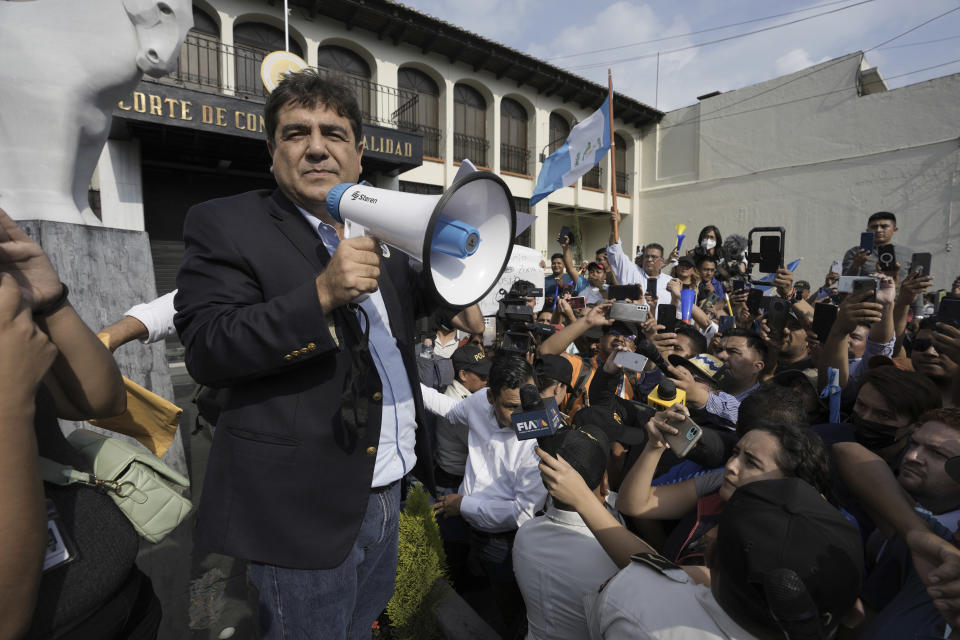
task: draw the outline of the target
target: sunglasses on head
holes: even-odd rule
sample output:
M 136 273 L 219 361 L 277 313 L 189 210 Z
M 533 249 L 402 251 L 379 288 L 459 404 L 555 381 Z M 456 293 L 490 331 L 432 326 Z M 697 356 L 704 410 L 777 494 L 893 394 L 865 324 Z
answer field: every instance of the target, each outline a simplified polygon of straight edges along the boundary
M 614 335 L 626 338 L 632 341 L 635 341 L 637 335 L 633 334 L 626 334 L 612 329 L 607 333 Z

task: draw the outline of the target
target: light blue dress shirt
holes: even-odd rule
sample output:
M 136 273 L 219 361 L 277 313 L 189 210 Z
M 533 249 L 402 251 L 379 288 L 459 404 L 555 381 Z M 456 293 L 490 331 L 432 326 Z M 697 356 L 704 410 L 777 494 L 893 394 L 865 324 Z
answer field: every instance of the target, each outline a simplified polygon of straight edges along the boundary
M 377 455 L 371 487 L 379 487 L 387 485 L 401 478 L 413 468 L 416 462 L 415 446 L 416 414 L 412 392 L 396 339 L 392 336 L 389 320 L 380 290 L 378 290 L 359 303 L 370 322 L 369 339 L 369 348 L 382 384 L 382 404 L 380 436 L 377 451 Z M 332 258 L 340 242 L 336 229 L 299 207 L 299 211 L 316 231 Z M 364 331 L 364 315 L 357 311 L 358 321 Z

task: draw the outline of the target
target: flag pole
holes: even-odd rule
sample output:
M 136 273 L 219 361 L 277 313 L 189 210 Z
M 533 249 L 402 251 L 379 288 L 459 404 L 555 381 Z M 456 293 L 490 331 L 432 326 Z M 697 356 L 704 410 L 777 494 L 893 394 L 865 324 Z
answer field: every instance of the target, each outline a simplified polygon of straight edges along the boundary
M 610 160 L 611 172 L 610 170 L 612 201 L 613 202 L 612 209 L 613 213 L 618 214 L 616 180 L 616 157 L 615 150 L 613 110 L 612 77 L 611 69 L 608 68 L 608 112 L 610 141 Z
M 289 43 L 289 15 L 288 0 L 284 0 L 284 27 L 285 47 L 285 51 L 290 52 Z

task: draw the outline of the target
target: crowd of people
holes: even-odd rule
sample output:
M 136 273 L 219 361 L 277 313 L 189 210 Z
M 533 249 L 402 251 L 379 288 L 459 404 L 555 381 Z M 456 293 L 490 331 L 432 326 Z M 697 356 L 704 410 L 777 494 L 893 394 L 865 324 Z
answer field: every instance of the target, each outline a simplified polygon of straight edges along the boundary
M 0 637 L 155 637 L 161 608 L 148 580 L 135 566 L 137 539 L 130 525 L 96 487 L 41 483 L 41 458 L 82 467 L 54 420 L 108 417 L 124 411 L 127 394 L 110 350 L 137 337 L 147 342 L 178 334 L 193 379 L 217 390 L 214 436 L 194 535 L 197 547 L 247 560 L 262 638 L 365 638 L 394 591 L 403 484 L 420 481 L 432 494 L 455 588 L 464 592 L 487 583 L 497 607 L 490 621 L 505 638 L 947 638 L 960 631 L 960 422 L 960 276 L 943 293 L 910 250 L 894 242 L 896 215 L 885 211 L 868 216 L 874 249 L 854 247 L 827 269 L 822 286 L 798 282 L 782 261 L 760 279 L 740 237 L 707 225 L 691 252 L 649 241 L 631 260 L 620 243 L 618 214 L 611 214 L 609 243 L 578 269 L 571 256 L 572 235 L 562 234 L 544 284 L 516 281 L 494 317 L 437 304 L 404 254 L 387 250 L 370 237 L 346 238 L 324 204 L 331 186 L 359 180 L 362 159 L 361 114 L 352 90 L 308 70 L 288 75 L 266 101 L 264 124 L 278 188 L 204 203 L 190 210 L 184 231 L 186 250 L 174 293 L 134 309 L 98 337 L 82 324 L 49 260 L 12 220 L 0 212 L 0 398 L 4 427 L 2 503 L 12 515 L 0 527 Z M 516 416 L 555 408 L 561 425 L 535 438 L 521 437 Z
M 571 255 L 572 236 L 562 232 L 543 284 L 518 281 L 504 299 L 532 307 L 526 324 L 504 303 L 496 319 L 498 338 L 464 334 L 452 361 L 457 382 L 444 395 L 424 384 L 425 408 L 443 417 L 437 428 L 437 459 L 449 458 L 448 447 L 465 453 L 462 482 L 450 484 L 436 504 L 455 584 L 468 590 L 470 572 L 488 575 L 500 606 L 504 638 L 773 637 L 949 638 L 957 609 L 937 584 L 932 566 L 955 563 L 960 499 L 960 349 L 960 275 L 942 292 L 907 247 L 892 244 L 897 225 L 895 214 L 881 211 L 866 219 L 877 248 L 893 246 L 895 261 L 878 265 L 877 252 L 854 247 L 827 269 L 822 286 L 797 281 L 783 264 L 764 279 L 748 261 L 745 241 L 735 235 L 725 243 L 717 226 L 704 227 L 695 247 L 682 256 L 677 245 L 645 244 L 630 261 L 619 242 L 619 215 L 612 213 L 609 243 L 578 268 Z M 529 384 L 558 405 L 564 424 L 553 436 L 519 440 L 509 416 L 522 408 L 521 389 Z M 852 277 L 873 285 L 851 291 Z M 644 356 L 639 362 L 617 357 L 622 352 Z M 455 444 L 448 437 L 454 431 L 468 435 Z M 466 395 L 467 379 L 478 389 Z

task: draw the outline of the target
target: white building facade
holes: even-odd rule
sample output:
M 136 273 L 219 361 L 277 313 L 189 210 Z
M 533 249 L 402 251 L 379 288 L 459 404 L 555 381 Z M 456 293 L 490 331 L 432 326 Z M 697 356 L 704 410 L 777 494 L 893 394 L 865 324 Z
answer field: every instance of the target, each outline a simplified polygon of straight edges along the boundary
M 536 214 L 537 222 L 519 241 L 547 256 L 557 250 L 556 235 L 564 224 L 578 230 L 580 258 L 588 259 L 608 241 L 612 162 L 614 158 L 623 247 L 629 254 L 648 241 L 671 248 L 677 222 L 689 226 L 685 249 L 692 247 L 700 227 L 714 223 L 724 236 L 759 226 L 785 226 L 787 260 L 804 257 L 797 275 L 818 285 L 828 265 L 856 243 L 870 213 L 885 210 L 897 213 L 900 230 L 895 241 L 933 254 L 937 287 L 947 287 L 960 270 L 958 216 L 960 193 L 960 74 L 889 91 L 859 52 L 750 87 L 705 97 L 692 106 L 664 114 L 624 95 L 614 95 L 616 149 L 592 172 L 531 208 L 528 203 L 544 158 L 565 140 L 571 126 L 594 111 L 605 99 L 607 89 L 447 23 L 388 1 L 291 0 L 289 48 L 321 71 L 340 74 L 356 88 L 364 114 L 364 178 L 381 187 L 436 194 L 449 186 L 463 157 L 502 176 L 521 210 Z M 114 132 L 101 158 L 92 188 L 104 225 L 150 232 L 159 294 L 171 289 L 182 249 L 181 226 L 188 206 L 210 198 L 273 185 L 260 117 L 265 94 L 259 79 L 259 63 L 266 52 L 284 48 L 282 3 L 265 0 L 194 0 L 195 25 L 182 49 L 180 70 L 159 82 L 147 80 L 114 110 Z

